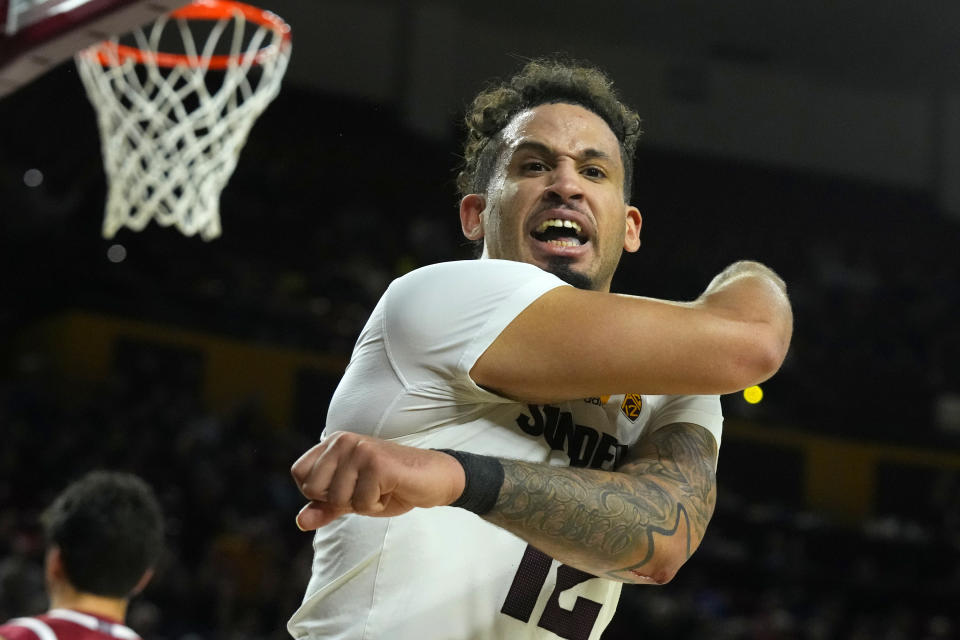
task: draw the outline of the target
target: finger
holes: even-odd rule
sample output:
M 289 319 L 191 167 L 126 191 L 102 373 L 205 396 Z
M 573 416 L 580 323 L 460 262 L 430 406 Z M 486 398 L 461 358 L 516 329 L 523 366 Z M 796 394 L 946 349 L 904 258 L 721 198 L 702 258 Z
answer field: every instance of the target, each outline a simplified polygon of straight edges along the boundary
M 338 508 L 352 509 L 352 501 L 358 477 L 358 470 L 355 463 L 349 456 L 342 456 L 338 461 L 337 467 L 331 475 L 326 488 L 326 496 L 325 501 Z M 326 467 L 319 472 L 326 473 Z
M 349 510 L 340 509 L 328 503 L 317 501 L 312 501 L 303 507 L 297 516 L 296 523 L 299 529 L 303 531 L 311 531 L 323 527 L 349 512 Z
M 322 448 L 312 460 L 312 464 L 306 472 L 298 487 L 304 496 L 312 500 L 328 500 L 329 485 L 337 473 L 342 460 L 348 461 L 350 450 L 354 447 L 349 438 L 334 437 L 321 443 Z
M 365 515 L 375 515 L 381 513 L 385 506 L 385 501 L 383 495 L 383 488 L 381 484 L 382 477 L 378 474 L 368 472 L 359 474 L 353 493 L 352 505 L 354 512 Z
M 315 445 L 309 449 L 297 459 L 291 467 L 291 474 L 298 487 L 305 483 L 313 467 L 315 461 L 329 445 L 330 441 L 325 439 L 325 441 Z

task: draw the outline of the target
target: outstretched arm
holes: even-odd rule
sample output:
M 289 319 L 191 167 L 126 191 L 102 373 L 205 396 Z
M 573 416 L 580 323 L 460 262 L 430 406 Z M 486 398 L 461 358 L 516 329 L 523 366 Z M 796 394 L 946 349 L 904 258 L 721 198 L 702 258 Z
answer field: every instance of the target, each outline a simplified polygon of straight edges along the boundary
M 735 392 L 769 378 L 783 363 L 792 333 L 792 314 L 784 282 L 771 270 L 757 262 L 736 262 L 717 276 L 695 302 L 681 303 L 559 287 L 542 295 L 513 320 L 479 358 L 469 373 L 476 383 L 510 398 L 526 402 L 543 403 L 608 394 L 625 393 L 638 389 L 651 394 L 719 394 Z
M 660 584 L 669 581 L 700 543 L 715 503 L 714 467 L 716 444 L 711 433 L 696 425 L 676 424 L 661 428 L 640 441 L 627 462 L 617 471 L 568 468 L 503 459 L 504 481 L 493 509 L 483 516 L 492 523 L 510 531 L 557 560 L 593 574 L 633 583 Z M 318 528 L 347 513 L 374 516 L 396 516 L 414 508 L 450 505 L 463 493 L 465 480 L 463 468 L 453 457 L 441 452 L 413 448 L 347 432 L 337 432 L 309 451 L 296 462 L 291 471 L 303 495 L 312 501 L 298 514 L 298 526 L 305 530 Z

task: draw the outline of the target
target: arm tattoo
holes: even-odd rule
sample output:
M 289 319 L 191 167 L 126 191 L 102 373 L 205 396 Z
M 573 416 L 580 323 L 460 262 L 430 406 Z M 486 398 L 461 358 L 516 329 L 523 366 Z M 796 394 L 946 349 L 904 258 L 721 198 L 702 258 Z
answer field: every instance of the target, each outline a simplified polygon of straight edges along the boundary
M 615 472 L 577 468 L 551 467 L 517 461 L 503 460 L 505 479 L 496 504 L 487 519 L 522 536 L 534 545 L 564 556 L 564 562 L 590 566 L 601 560 L 604 565 L 630 563 L 607 573 L 609 577 L 623 579 L 618 573 L 635 572 L 649 562 L 655 552 L 656 536 L 672 537 L 680 534 L 684 542 L 686 558 L 690 556 L 705 532 L 715 501 L 714 461 L 716 456 L 716 444 L 711 434 L 700 426 L 677 424 L 659 429 L 639 444 L 635 459 L 624 464 Z

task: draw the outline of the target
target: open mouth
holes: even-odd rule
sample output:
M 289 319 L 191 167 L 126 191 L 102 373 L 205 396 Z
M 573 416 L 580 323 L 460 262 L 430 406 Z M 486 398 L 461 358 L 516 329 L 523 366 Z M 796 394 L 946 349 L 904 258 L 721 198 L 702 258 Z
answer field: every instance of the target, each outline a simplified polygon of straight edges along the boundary
M 581 225 L 572 220 L 548 219 L 542 222 L 531 232 L 531 236 L 538 241 L 561 247 L 569 247 L 582 246 L 588 242 L 588 236 L 582 232 Z

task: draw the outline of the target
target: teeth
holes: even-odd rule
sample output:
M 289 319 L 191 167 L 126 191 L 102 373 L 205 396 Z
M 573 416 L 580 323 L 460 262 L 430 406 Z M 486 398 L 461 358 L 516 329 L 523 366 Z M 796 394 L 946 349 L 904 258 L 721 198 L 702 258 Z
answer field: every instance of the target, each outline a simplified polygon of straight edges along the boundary
M 540 234 L 550 227 L 565 228 L 572 228 L 577 234 L 581 234 L 581 227 L 577 222 L 569 220 L 549 219 L 544 221 L 537 227 L 536 232 Z
M 575 240 L 574 241 L 564 240 L 549 240 L 548 243 L 556 246 L 565 247 L 580 246 L 580 242 Z

